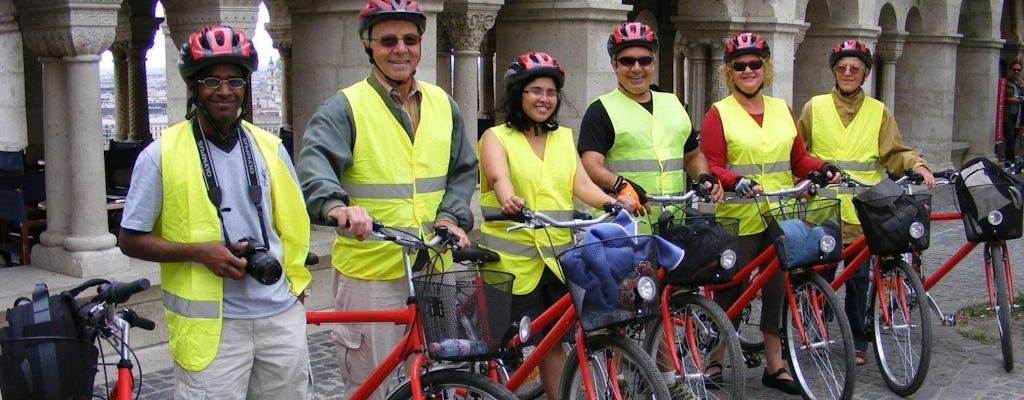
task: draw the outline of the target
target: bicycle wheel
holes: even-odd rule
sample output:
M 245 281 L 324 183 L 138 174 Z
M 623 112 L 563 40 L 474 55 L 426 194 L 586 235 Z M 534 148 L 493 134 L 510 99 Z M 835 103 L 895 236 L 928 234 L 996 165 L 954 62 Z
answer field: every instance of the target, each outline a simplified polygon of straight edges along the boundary
M 881 286 L 876 286 L 877 279 L 873 279 L 869 285 L 871 318 L 869 324 L 874 337 L 875 355 L 879 369 L 886 384 L 891 391 L 901 396 L 907 396 L 917 391 L 923 383 L 929 368 L 932 343 L 931 323 L 926 294 L 918 274 L 900 258 L 884 260 L 881 266 Z
M 615 334 L 601 334 L 586 337 L 585 345 L 590 373 L 597 400 L 616 399 L 671 399 L 669 391 L 654 362 L 649 355 L 645 353 L 630 339 Z M 580 367 L 575 347 L 569 354 L 560 382 L 561 400 L 586 399 L 583 376 L 579 373 Z
M 738 338 L 729 320 L 719 306 L 703 296 L 696 294 L 674 295 L 670 300 L 670 313 L 669 320 L 672 325 L 673 338 L 671 346 L 666 345 L 662 318 L 653 320 L 645 331 L 644 350 L 654 358 L 660 371 L 671 371 L 674 367 L 670 357 L 662 352 L 670 348 L 680 360 L 681 371 L 677 371 L 677 379 L 675 383 L 668 385 L 675 399 L 743 399 L 745 394 L 744 366 Z M 720 373 L 713 377 L 706 376 L 706 370 L 717 364 Z
M 535 367 L 523 383 L 517 389 L 514 393 L 519 400 L 535 400 L 544 395 L 544 388 L 540 378 L 539 368 Z M 506 360 L 504 363 L 495 364 L 493 367 L 489 366 L 488 363 L 483 361 L 474 363 L 474 373 L 487 375 L 490 368 L 496 368 L 498 383 L 505 386 L 510 376 L 518 369 Z M 517 360 L 515 365 L 517 365 L 528 355 L 523 355 L 523 357 Z
M 501 385 L 489 379 L 485 376 L 465 371 L 446 369 L 427 372 L 421 378 L 422 387 L 424 399 L 432 400 L 517 400 L 516 396 Z M 391 400 L 404 400 L 413 399 L 411 381 L 407 381 L 387 398 Z
M 850 399 L 854 393 L 855 371 L 854 347 L 851 329 L 843 306 L 838 300 L 831 288 L 818 273 L 804 272 L 790 275 L 796 310 L 792 310 L 785 302 L 782 306 L 783 322 L 785 326 L 782 337 L 784 349 L 789 359 L 789 364 L 797 382 L 802 388 L 805 399 Z
M 987 263 L 991 266 L 993 285 L 995 289 L 995 310 L 999 328 L 1000 343 L 1002 351 L 1004 369 L 1008 372 L 1013 370 L 1013 355 L 1010 323 L 1011 319 L 1012 305 L 1009 292 L 1006 273 L 1009 266 L 1009 260 L 1005 253 L 1005 241 L 985 243 L 985 247 L 988 258 Z
M 757 295 L 748 302 L 743 309 L 739 318 L 739 324 L 736 330 L 737 334 L 742 350 L 746 352 L 760 352 L 764 350 L 764 343 L 760 325 L 762 304 L 760 295 Z

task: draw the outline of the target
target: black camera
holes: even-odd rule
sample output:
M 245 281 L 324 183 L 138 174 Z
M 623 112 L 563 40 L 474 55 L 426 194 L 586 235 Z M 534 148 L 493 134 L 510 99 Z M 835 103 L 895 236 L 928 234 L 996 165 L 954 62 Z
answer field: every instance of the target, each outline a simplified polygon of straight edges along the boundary
M 269 285 L 276 283 L 280 278 L 282 274 L 282 268 L 280 263 L 274 256 L 270 254 L 266 246 L 265 246 L 256 239 L 251 237 L 244 237 L 237 242 L 246 244 L 244 248 L 237 250 L 234 247 L 228 246 L 229 250 L 237 257 L 244 258 L 247 262 L 246 269 L 246 273 L 262 284 Z

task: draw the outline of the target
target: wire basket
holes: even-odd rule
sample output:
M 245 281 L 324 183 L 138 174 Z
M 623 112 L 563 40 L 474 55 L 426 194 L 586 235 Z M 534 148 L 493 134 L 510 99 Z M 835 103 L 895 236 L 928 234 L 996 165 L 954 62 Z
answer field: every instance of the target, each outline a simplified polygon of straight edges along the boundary
M 886 256 L 924 250 L 929 247 L 931 198 L 931 194 L 906 194 L 902 195 L 877 198 L 865 201 L 856 197 L 852 201 L 861 224 L 871 254 Z
M 596 241 L 571 248 L 558 255 L 559 265 L 565 279 L 583 330 L 588 331 L 619 325 L 638 319 L 656 315 L 658 311 L 658 292 L 656 271 L 658 264 L 655 236 L 642 235 Z
M 418 303 L 418 311 L 422 324 L 429 355 L 434 359 L 456 361 L 482 360 L 495 357 L 503 345 L 502 340 L 511 325 L 511 304 L 514 275 L 505 272 L 486 270 L 462 270 L 416 276 L 412 279 Z
M 735 263 L 739 220 L 731 217 L 720 217 L 688 209 L 683 213 L 677 213 L 668 218 L 661 218 L 655 230 L 659 236 L 686 250 L 683 260 L 675 269 L 666 272 L 665 282 L 674 286 L 697 286 L 724 283 L 731 280 L 735 272 L 734 265 L 724 268 L 719 260 L 730 251 Z
M 841 233 L 839 199 L 814 199 L 812 200 L 792 200 L 761 213 L 771 239 L 775 247 L 781 268 L 787 270 L 840 261 L 842 257 Z
M 0 393 L 4 399 L 50 399 L 89 398 L 92 392 L 97 366 L 98 349 L 93 343 L 85 339 L 53 336 L 32 336 L 12 339 L 0 340 Z

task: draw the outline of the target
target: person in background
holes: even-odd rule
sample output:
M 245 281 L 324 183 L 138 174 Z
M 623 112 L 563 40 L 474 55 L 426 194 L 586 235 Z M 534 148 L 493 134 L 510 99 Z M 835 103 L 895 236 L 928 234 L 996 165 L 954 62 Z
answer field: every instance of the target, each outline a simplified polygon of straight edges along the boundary
M 650 213 L 646 193 L 664 195 L 683 194 L 687 180 L 685 170 L 697 183 L 709 189 L 715 202 L 722 199 L 723 191 L 714 176 L 709 173 L 707 161 L 699 146 L 698 135 L 693 134 L 691 123 L 687 113 L 675 95 L 651 90 L 652 81 L 656 75 L 658 39 L 651 27 L 639 22 L 624 22 L 616 26 L 607 43 L 610 64 L 616 75 L 618 85 L 609 92 L 596 98 L 587 109 L 582 121 L 577 149 L 587 173 L 593 181 L 610 193 L 615 193 L 620 201 L 640 215 Z M 652 215 L 654 222 L 658 215 Z
M 862 87 L 871 70 L 873 59 L 867 45 L 856 40 L 845 40 L 836 44 L 830 52 L 829 63 L 836 84 L 831 91 L 814 97 L 804 105 L 798 123 L 802 138 L 810 154 L 834 164 L 859 181 L 873 184 L 881 181 L 885 172 L 895 175 L 902 175 L 904 171 L 913 171 L 921 175 L 929 188 L 934 186 L 935 180 L 924 159 L 912 148 L 904 144 L 892 112 L 881 102 L 867 95 Z M 856 267 L 858 272 L 846 282 L 845 308 L 854 336 L 856 365 L 866 364 L 867 336 L 865 325 L 870 267 L 868 261 Z M 837 197 L 841 199 L 843 226 L 842 242 L 847 246 L 864 234 L 852 203 L 853 191 L 841 187 L 837 189 L 823 189 L 838 192 Z M 827 275 L 835 275 L 834 268 Z M 851 259 L 846 259 L 847 268 Z
M 456 236 L 463 247 L 470 244 L 465 232 L 473 228 L 473 216 L 469 206 L 477 179 L 477 156 L 463 129 L 462 117 L 454 100 L 439 87 L 414 78 L 420 60 L 426 17 L 415 0 L 369 0 L 359 14 L 359 36 L 372 67 L 369 76 L 327 99 L 314 114 L 305 131 L 298 172 L 310 217 L 317 221 L 332 221 L 343 234 L 335 237 L 331 260 L 337 272 L 336 311 L 404 308 L 409 292 L 400 248 L 385 241 L 364 241 L 371 233 L 373 220 L 422 238 L 430 235 L 435 227 L 443 227 Z M 406 327 L 386 324 L 343 324 L 333 331 L 343 381 L 350 395 L 400 339 Z M 388 389 L 384 388 L 375 392 L 379 399 Z
M 178 67 L 188 89 L 188 112 L 185 120 L 162 131 L 161 137 L 143 150 L 135 164 L 121 222 L 119 245 L 124 255 L 161 263 L 161 281 L 171 356 L 175 362 L 175 399 L 311 399 L 311 379 L 304 310 L 299 298 L 312 279 L 304 264 L 310 244 L 310 226 L 290 157 L 278 137 L 243 120 L 249 97 L 249 78 L 258 65 L 256 50 L 242 31 L 225 26 L 208 26 L 190 35 L 180 51 Z M 253 254 L 242 257 L 246 244 L 246 239 Z
M 499 212 L 514 216 L 526 206 L 559 220 L 572 218 L 574 210 L 574 195 L 592 207 L 615 210 L 615 199 L 605 193 L 590 180 L 574 150 L 573 132 L 557 122 L 561 91 L 565 78 L 564 69 L 554 57 L 542 52 L 526 52 L 510 64 L 505 75 L 505 98 L 503 108 L 507 116 L 506 123 L 486 129 L 479 143 L 481 206 L 484 215 Z M 513 315 L 517 318 L 524 315 L 535 318 L 568 292 L 555 257 L 571 244 L 571 232 L 566 229 L 505 231 L 511 224 L 506 221 L 484 221 L 481 227 L 481 245 L 498 253 L 501 260 L 485 267 L 515 275 L 513 287 Z M 547 398 L 557 398 L 560 376 L 566 355 L 559 351 L 548 351 L 540 366 L 540 375 Z M 542 335 L 533 335 L 529 344 L 537 344 Z
M 1010 63 L 1005 83 L 1004 90 L 1003 138 L 1004 154 L 1003 160 L 1004 164 L 1008 167 L 1013 164 L 1016 160 L 1018 137 L 1021 133 L 1022 123 L 1022 103 L 1024 103 L 1024 82 L 1021 81 L 1022 62 L 1018 59 Z
M 714 103 L 705 115 L 701 129 L 701 148 L 706 156 L 711 170 L 727 190 L 732 190 L 743 199 L 718 204 L 716 216 L 732 217 L 740 220 L 737 254 L 737 265 L 744 265 L 772 243 L 753 197 L 760 193 L 793 186 L 793 176 L 803 177 L 816 170 L 828 177 L 832 183 L 838 183 L 841 177 L 838 168 L 809 155 L 799 135 L 794 115 L 784 100 L 764 95 L 761 91 L 772 83 L 773 70 L 768 43 L 757 33 L 743 32 L 730 39 L 725 46 L 724 63 L 720 68 L 723 80 L 730 92 L 729 96 Z M 801 390 L 784 366 L 779 330 L 784 289 L 783 275 L 779 272 L 773 275 L 762 290 L 761 330 L 764 336 L 766 367 L 762 377 L 762 384 L 790 394 L 800 394 Z M 725 309 L 734 302 L 743 288 L 737 287 L 715 293 L 715 301 Z M 705 373 L 713 380 L 722 373 L 719 363 L 711 363 Z

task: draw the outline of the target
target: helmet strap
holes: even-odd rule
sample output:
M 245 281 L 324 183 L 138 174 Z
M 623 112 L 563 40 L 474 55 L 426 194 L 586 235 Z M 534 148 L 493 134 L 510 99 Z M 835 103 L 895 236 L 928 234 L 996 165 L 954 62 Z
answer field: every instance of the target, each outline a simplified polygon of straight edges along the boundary
M 199 99 L 197 94 L 200 88 L 198 81 L 194 85 L 193 93 L 188 100 L 188 105 L 191 105 L 190 109 L 186 111 L 186 119 L 191 119 L 197 116 L 196 109 L 202 114 L 203 118 L 216 135 L 210 138 L 220 142 L 227 142 L 237 130 L 241 121 L 247 114 L 247 107 L 250 97 L 250 90 L 247 90 L 238 116 L 228 127 L 224 132 L 220 132 L 219 127 L 213 125 L 213 120 L 204 103 Z M 202 122 L 200 126 L 202 129 Z
M 396 80 L 387 75 L 385 71 L 377 65 L 371 54 L 370 59 L 371 63 L 380 73 L 389 84 L 394 87 L 399 87 L 405 84 L 410 82 L 413 78 L 415 74 L 415 69 L 408 79 L 402 81 Z M 368 47 L 367 49 L 369 52 L 370 50 Z
M 842 96 L 847 97 L 851 97 L 862 91 L 862 85 L 857 87 L 858 88 L 854 90 L 849 92 L 845 91 L 839 86 L 838 81 L 836 84 L 836 88 L 837 90 Z
M 737 85 L 736 90 L 746 98 L 749 99 L 756 97 L 763 88 L 764 87 L 763 83 L 752 93 L 747 93 Z
M 630 90 L 624 86 L 620 83 L 618 83 L 618 86 L 624 91 L 634 96 L 642 96 L 647 93 L 651 91 L 649 87 L 637 93 Z

